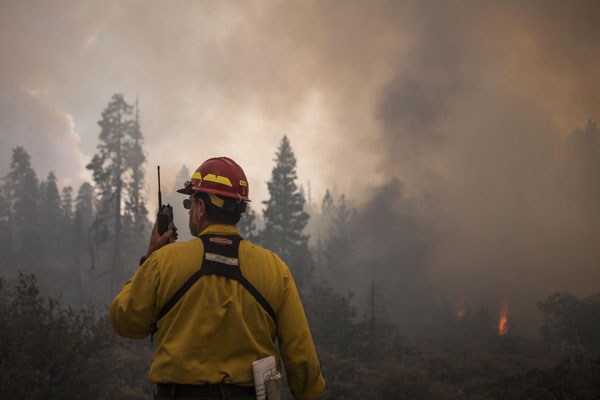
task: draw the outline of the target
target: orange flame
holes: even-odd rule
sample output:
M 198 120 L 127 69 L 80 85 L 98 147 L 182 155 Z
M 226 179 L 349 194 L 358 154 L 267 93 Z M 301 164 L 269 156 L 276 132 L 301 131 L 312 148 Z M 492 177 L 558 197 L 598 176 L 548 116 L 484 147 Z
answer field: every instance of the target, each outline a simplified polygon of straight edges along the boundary
M 463 297 L 460 298 L 458 313 L 457 311 L 457 317 L 460 319 L 464 318 L 466 314 L 466 311 Z
M 498 327 L 498 331 L 499 335 L 504 335 L 507 333 L 508 329 L 507 323 L 508 321 L 508 304 L 505 303 L 502 307 L 500 311 L 500 318 Z

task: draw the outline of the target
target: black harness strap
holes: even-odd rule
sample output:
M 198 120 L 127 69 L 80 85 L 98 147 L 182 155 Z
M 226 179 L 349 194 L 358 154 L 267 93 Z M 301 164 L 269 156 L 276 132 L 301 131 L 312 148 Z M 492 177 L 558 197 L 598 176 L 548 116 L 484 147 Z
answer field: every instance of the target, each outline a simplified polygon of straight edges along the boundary
M 237 236 L 209 235 L 203 235 L 199 237 L 203 241 L 204 249 L 204 258 L 201 268 L 190 277 L 165 304 L 159 313 L 157 321 L 167 314 L 194 284 L 200 278 L 205 275 L 216 275 L 237 281 L 249 292 L 270 316 L 275 321 L 276 315 L 271 306 L 264 297 L 242 274 L 240 269 L 238 256 L 241 237 Z M 156 325 L 153 334 L 157 331 Z

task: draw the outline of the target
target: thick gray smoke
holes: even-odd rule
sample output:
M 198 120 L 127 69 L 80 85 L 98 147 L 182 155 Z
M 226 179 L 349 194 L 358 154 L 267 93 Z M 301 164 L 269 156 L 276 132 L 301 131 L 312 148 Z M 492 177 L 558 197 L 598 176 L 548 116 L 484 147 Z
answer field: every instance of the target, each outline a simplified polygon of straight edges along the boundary
M 559 289 L 585 296 L 598 291 L 600 254 L 595 243 L 599 235 L 598 190 L 586 190 L 587 202 L 578 202 L 569 182 L 579 178 L 565 157 L 567 134 L 578 128 L 584 128 L 589 118 L 600 119 L 599 72 L 597 68 L 600 6 L 593 2 L 516 2 L 502 3 L 421 1 L 407 2 L 303 3 L 290 12 L 300 40 L 294 42 L 299 55 L 310 47 L 309 55 L 318 60 L 319 83 L 328 89 L 340 122 L 348 129 L 348 142 L 378 149 L 380 177 L 384 184 L 364 207 L 355 236 L 353 271 L 362 271 L 351 283 L 346 276 L 340 286 L 358 292 L 357 299 L 366 299 L 371 275 L 385 295 L 391 313 L 405 328 L 441 301 L 458 301 L 462 297 L 474 307 L 485 303 L 496 309 L 508 302 L 512 324 L 525 332 L 537 328 L 536 303 Z M 365 108 L 375 120 L 374 127 L 364 122 Z
M 289 136 L 297 157 L 302 181 L 312 180 L 315 198 L 328 186 L 348 187 L 354 179 L 371 190 L 365 193 L 356 236 L 359 267 L 378 282 L 390 306 L 390 314 L 406 319 L 440 300 L 465 297 L 468 304 L 510 302 L 510 316 L 526 321 L 535 315 L 535 302 L 560 289 L 584 296 L 597 291 L 600 278 L 599 255 L 598 189 L 571 164 L 586 157 L 566 151 L 566 136 L 591 118 L 600 121 L 600 46 L 600 2 L 547 0 L 495 2 L 467 1 L 261 1 L 238 2 L 136 2 L 37 2 L 4 1 L 0 15 L 1 72 L 0 118 L 2 168 L 7 168 L 12 146 L 23 144 L 30 152 L 41 177 L 54 168 L 58 177 L 81 170 L 94 152 L 99 113 L 112 93 L 123 91 L 130 102 L 139 93 L 150 177 L 156 164 L 175 172 L 183 163 L 193 168 L 210 155 L 230 155 L 245 167 L 257 204 L 264 198 L 274 150 L 284 133 Z M 343 282 L 345 288 L 364 288 L 364 273 L 360 282 Z M 150 193 L 155 193 L 154 179 L 148 179 Z
M 508 301 L 513 316 L 524 330 L 533 327 L 536 303 L 557 290 L 567 290 L 584 296 L 600 290 L 600 252 L 596 244 L 600 226 L 598 218 L 600 191 L 585 189 L 587 202 L 577 202 L 578 192 L 568 183 L 582 176 L 570 167 L 563 138 L 577 127 L 584 128 L 588 117 L 598 118 L 600 109 L 597 93 L 600 71 L 592 65 L 600 56 L 597 40 L 600 35 L 600 26 L 595 22 L 600 10 L 597 3 L 542 2 L 525 6 L 517 5 L 483 6 L 477 1 L 459 8 L 444 2 L 417 2 L 412 9 L 413 18 L 400 28 L 419 33 L 414 37 L 407 63 L 399 65 L 396 77 L 383 87 L 377 113 L 381 123 L 382 145 L 386 154 L 382 168 L 393 172 L 407 183 L 408 193 L 419 205 L 416 214 L 421 222 L 420 229 L 400 224 L 405 234 L 398 236 L 398 245 L 409 232 L 428 234 L 423 240 L 430 252 L 428 260 L 418 264 L 434 283 L 432 297 L 457 299 L 463 296 L 473 303 L 497 305 Z M 399 268 L 391 260 L 382 280 Z M 388 198 L 394 194 L 384 187 L 376 196 Z M 600 143 L 592 141 L 589 145 L 597 147 L 593 158 L 600 159 Z M 583 185 L 596 185 L 591 179 Z M 397 251 L 398 246 L 390 246 L 390 251 Z M 587 169 L 599 164 L 590 162 Z

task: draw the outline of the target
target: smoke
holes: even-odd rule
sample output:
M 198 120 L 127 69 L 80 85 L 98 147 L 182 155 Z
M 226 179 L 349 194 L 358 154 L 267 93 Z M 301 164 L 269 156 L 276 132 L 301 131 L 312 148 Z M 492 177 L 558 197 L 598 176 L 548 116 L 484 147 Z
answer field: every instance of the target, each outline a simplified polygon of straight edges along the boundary
M 460 9 L 443 2 L 419 2 L 413 5 L 416 26 L 403 26 L 417 32 L 407 63 L 398 68 L 397 76 L 383 87 L 377 113 L 381 126 L 381 142 L 384 153 L 383 169 L 394 171 L 406 184 L 410 196 L 422 205 L 418 213 L 422 229 L 430 235 L 423 242 L 431 244 L 429 261 L 418 264 L 435 284 L 430 297 L 457 299 L 463 295 L 477 302 L 499 305 L 505 298 L 514 303 L 515 317 L 524 329 L 533 328 L 536 303 L 558 289 L 585 295 L 598 291 L 600 253 L 594 243 L 599 230 L 597 208 L 600 191 L 588 193 L 597 203 L 585 209 L 574 201 L 566 183 L 573 179 L 561 161 L 564 136 L 592 117 L 599 118 L 600 105 L 593 83 L 598 83 L 600 72 L 593 62 L 600 54 L 595 38 L 600 37 L 600 27 L 595 23 L 600 7 L 589 2 L 485 5 L 476 2 Z M 374 196 L 390 196 L 385 188 Z M 383 275 L 383 280 L 396 266 L 392 264 Z M 392 287 L 387 287 L 392 296 L 399 297 Z
M 7 167 L 10 147 L 25 144 L 38 171 L 54 169 L 58 177 L 78 178 L 95 150 L 98 116 L 113 92 L 123 92 L 130 103 L 139 94 L 141 122 L 148 156 L 148 176 L 154 176 L 155 165 L 161 164 L 165 188 L 174 184 L 167 179 L 184 164 L 193 169 L 211 155 L 230 156 L 246 169 L 255 205 L 267 197 L 266 185 L 272 166 L 272 156 L 282 136 L 287 133 L 297 158 L 301 184 L 310 180 L 314 198 L 320 198 L 327 187 L 347 191 L 353 181 L 365 189 L 356 250 L 364 268 L 372 268 L 391 305 L 391 314 L 410 314 L 443 297 L 498 304 L 507 297 L 512 313 L 523 310 L 523 319 L 535 314 L 535 303 L 557 289 L 585 295 L 598 290 L 597 212 L 590 202 L 575 202 L 563 183 L 572 179 L 563 157 L 565 136 L 591 119 L 600 120 L 599 16 L 600 4 L 594 1 L 467 2 L 421 1 L 271 1 L 217 2 L 109 2 L 3 2 L 0 23 L 2 106 L 0 113 L 2 140 L 1 168 Z M 155 193 L 155 180 L 149 177 L 149 193 Z M 588 190 L 586 196 L 592 200 L 598 191 Z M 411 306 L 409 297 L 420 299 Z
M 535 329 L 536 303 L 557 290 L 567 290 L 583 296 L 598 291 L 600 253 L 594 243 L 598 231 L 597 204 L 586 208 L 575 202 L 566 182 L 575 179 L 563 163 L 564 138 L 588 120 L 600 118 L 600 102 L 597 96 L 600 71 L 597 67 L 600 7 L 593 2 L 466 3 L 456 4 L 439 1 L 381 2 L 303 3 L 264 19 L 287 22 L 285 27 L 253 23 L 277 36 L 289 38 L 289 30 L 300 33 L 300 40 L 293 40 L 295 53 L 302 55 L 303 74 L 327 96 L 331 115 L 340 127 L 345 146 L 377 154 L 376 179 L 381 185 L 364 207 L 354 235 L 357 240 L 350 269 L 357 274 L 355 280 L 338 285 L 354 291 L 361 302 L 370 288 L 369 274 L 379 283 L 395 320 L 416 323 L 416 316 L 430 310 L 438 301 L 466 298 L 469 304 L 488 304 L 499 309 L 504 300 L 511 303 L 511 315 L 524 330 Z M 355 158 L 343 153 L 336 165 L 348 166 Z M 321 172 L 339 177 L 339 170 L 330 172 L 325 166 Z M 362 174 L 370 184 L 371 171 Z M 600 198 L 598 191 L 589 196 Z
M 79 148 L 79 137 L 74 130 L 74 124 L 71 116 L 52 108 L 37 98 L 21 90 L 0 93 L 0 131 L 8 133 L 0 136 L 0 147 L 6 151 L 23 144 L 30 155 L 36 171 L 41 171 L 40 179 L 45 179 L 47 173 L 52 170 L 60 177 L 71 177 L 63 180 L 63 184 L 72 184 L 77 182 L 77 176 L 72 176 L 73 171 L 81 171 L 85 163 Z M 5 163 L 0 171 L 6 171 L 10 163 Z
M 72 116 L 47 100 L 46 96 L 69 77 L 69 60 L 76 56 L 77 51 L 93 42 L 94 38 L 111 11 L 110 4 L 70 1 L 53 2 L 37 1 L 32 2 L 6 1 L 1 4 L 0 21 L 0 57 L 3 61 L 0 71 L 0 142 L 2 150 L 0 157 L 0 175 L 5 175 L 8 169 L 12 148 L 23 145 L 30 154 L 35 168 L 43 177 L 53 169 L 63 184 L 79 184 L 84 176 L 84 166 L 86 162 L 80 148 L 80 138 L 76 131 Z

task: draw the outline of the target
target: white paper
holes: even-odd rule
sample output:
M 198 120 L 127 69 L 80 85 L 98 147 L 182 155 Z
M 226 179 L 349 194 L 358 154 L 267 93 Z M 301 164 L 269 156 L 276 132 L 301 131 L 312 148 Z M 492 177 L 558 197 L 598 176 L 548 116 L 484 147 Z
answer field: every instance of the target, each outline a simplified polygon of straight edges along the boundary
M 258 360 L 252 363 L 256 395 L 257 400 L 266 400 L 266 389 L 265 378 L 268 377 L 277 372 L 276 368 L 276 364 L 274 356 L 271 356 Z

